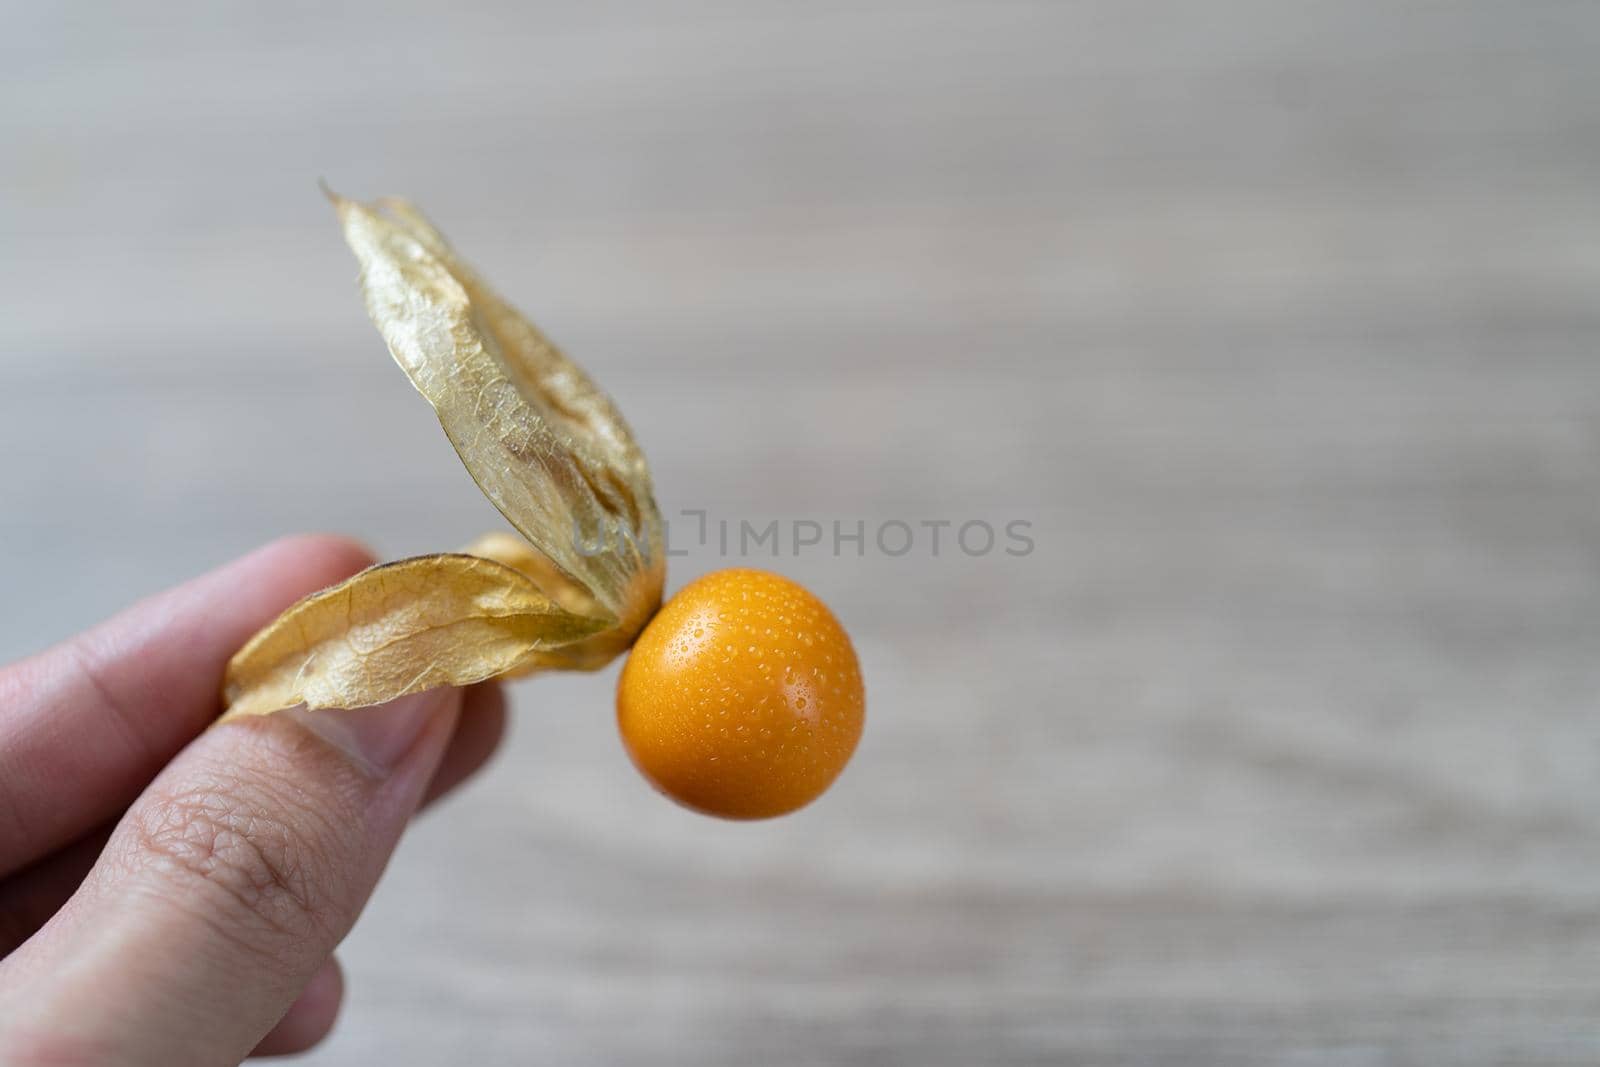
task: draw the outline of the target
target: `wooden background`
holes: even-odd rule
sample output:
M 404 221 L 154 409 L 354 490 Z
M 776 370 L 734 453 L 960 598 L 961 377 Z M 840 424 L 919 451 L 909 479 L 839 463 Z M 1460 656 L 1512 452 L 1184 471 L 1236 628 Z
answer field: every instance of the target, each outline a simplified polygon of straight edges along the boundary
M 787 556 L 774 563 L 829 599 L 855 635 L 869 685 L 868 733 L 846 778 L 814 809 L 769 825 L 727 825 L 683 813 L 651 794 L 622 758 L 611 721 L 611 673 L 523 684 L 510 748 L 479 783 L 416 827 L 343 955 L 351 979 L 344 1021 L 312 1064 L 1174 1064 L 1595 1064 L 1600 1050 L 1600 6 L 1592 2 L 1103 1 L 1075 3 L 560 5 L 4 5 L 0 20 L 0 657 L 32 651 L 130 600 L 284 532 L 329 527 L 365 536 L 386 556 L 454 546 L 497 523 L 365 319 L 318 176 L 353 195 L 407 193 L 616 395 L 650 452 L 664 509 L 706 508 L 715 519 L 1030 521 L 1031 555 Z M 728 561 L 700 548 L 673 563 L 672 585 Z

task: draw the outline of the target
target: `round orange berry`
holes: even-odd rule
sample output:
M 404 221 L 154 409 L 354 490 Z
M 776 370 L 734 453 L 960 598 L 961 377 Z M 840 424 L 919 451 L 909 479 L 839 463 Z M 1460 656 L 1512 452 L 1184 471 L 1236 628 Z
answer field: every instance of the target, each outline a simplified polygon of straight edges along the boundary
M 669 797 L 692 809 L 726 818 L 753 819 L 786 814 L 814 800 L 833 782 L 853 753 L 864 725 L 864 692 L 858 661 L 846 632 L 825 605 L 803 587 L 779 575 L 752 569 L 729 569 L 706 575 L 683 588 L 660 611 L 639 636 L 621 672 L 617 698 L 618 727 L 631 758 L 648 780 Z

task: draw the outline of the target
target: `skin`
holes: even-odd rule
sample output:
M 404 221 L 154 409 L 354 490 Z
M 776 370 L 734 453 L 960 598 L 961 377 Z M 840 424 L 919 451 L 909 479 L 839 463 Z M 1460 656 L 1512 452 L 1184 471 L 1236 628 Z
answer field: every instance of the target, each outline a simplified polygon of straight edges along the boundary
M 329 1032 L 339 1009 L 344 984 L 332 952 L 357 918 L 410 816 L 463 782 L 491 756 L 505 724 L 504 697 L 494 684 L 419 694 L 384 707 L 350 712 L 290 712 L 214 727 L 224 665 L 249 635 L 300 596 L 343 579 L 373 561 L 364 547 L 338 537 L 284 539 L 136 607 L 0 674 L 0 1065 L 117 1064 L 210 1067 L 310 1048 Z
M 766 818 L 794 811 L 815 799 L 836 779 L 855 749 L 864 723 L 864 692 L 857 658 L 846 632 L 823 603 L 798 584 L 769 572 L 730 568 L 692 582 L 671 599 L 640 635 L 621 673 L 617 700 L 619 729 L 634 763 L 660 791 L 693 810 L 734 819 Z

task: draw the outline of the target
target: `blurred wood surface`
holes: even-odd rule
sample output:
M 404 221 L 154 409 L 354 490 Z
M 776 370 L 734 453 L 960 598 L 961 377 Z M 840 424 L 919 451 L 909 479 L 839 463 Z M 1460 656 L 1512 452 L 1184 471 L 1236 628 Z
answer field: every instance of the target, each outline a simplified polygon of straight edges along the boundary
M 510 746 L 487 774 L 411 833 L 343 957 L 350 981 L 343 1022 L 309 1064 L 1296 1064 L 1595 1064 L 1600 1046 L 1600 5 L 1579 2 L 1098 1 L 1077 3 L 118 6 L 6 3 L 0 17 L 0 655 L 31 652 L 132 600 L 283 532 L 329 527 L 367 537 L 385 557 L 453 546 L 497 523 L 365 319 L 318 177 L 355 196 L 406 193 L 616 395 L 650 453 L 663 506 L 729 519 L 1029 521 L 1037 548 L 1027 557 L 813 552 L 766 562 L 811 584 L 852 628 L 869 682 L 869 729 L 851 771 L 810 811 L 769 825 L 726 825 L 683 813 L 651 794 L 625 762 L 611 726 L 611 673 L 521 684 Z M 673 563 L 672 584 L 728 561 L 697 547 Z

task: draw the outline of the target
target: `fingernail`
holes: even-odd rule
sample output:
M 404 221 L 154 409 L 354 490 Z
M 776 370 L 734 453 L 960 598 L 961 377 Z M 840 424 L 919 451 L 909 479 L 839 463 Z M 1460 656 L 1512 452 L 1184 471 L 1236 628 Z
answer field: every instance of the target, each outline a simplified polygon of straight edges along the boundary
M 399 764 L 426 730 L 430 722 L 459 698 L 457 689 L 440 688 L 399 698 L 386 704 L 350 710 L 297 710 L 290 712 L 315 733 L 344 752 L 373 777 L 387 777 Z

